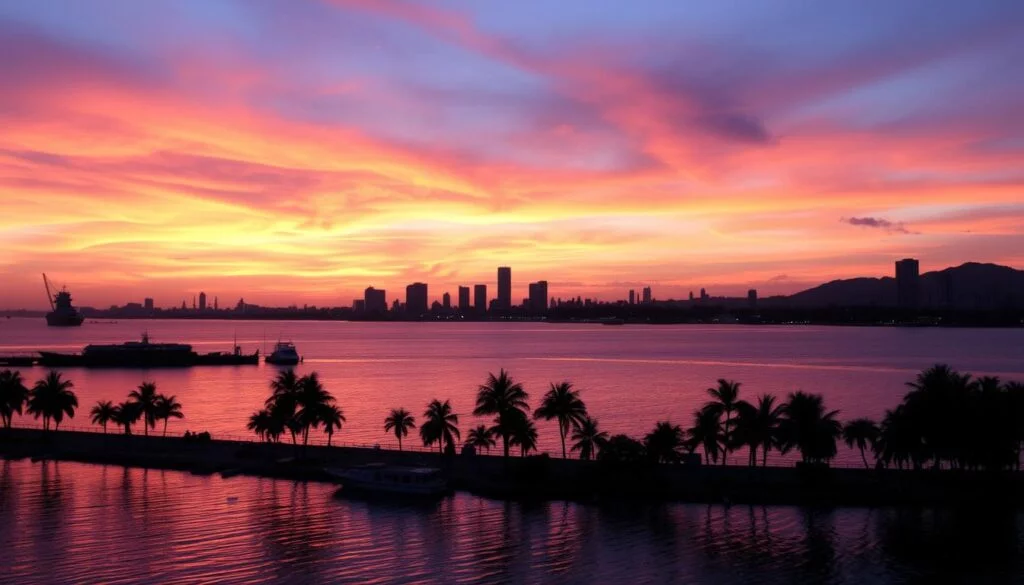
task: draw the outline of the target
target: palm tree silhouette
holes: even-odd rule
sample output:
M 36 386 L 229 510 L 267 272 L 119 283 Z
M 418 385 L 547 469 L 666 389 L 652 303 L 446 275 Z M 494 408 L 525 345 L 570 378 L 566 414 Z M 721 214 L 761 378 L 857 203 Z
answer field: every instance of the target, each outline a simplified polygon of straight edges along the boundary
M 759 395 L 756 405 L 740 400 L 736 406 L 737 416 L 734 423 L 733 443 L 734 447 L 746 445 L 750 447 L 748 464 L 755 467 L 757 463 L 757 449 L 762 448 L 762 466 L 766 465 L 768 452 L 779 445 L 779 426 L 783 410 L 781 405 L 775 406 L 776 397 L 768 394 Z
M 487 381 L 478 388 L 476 404 L 473 414 L 477 416 L 495 415 L 495 424 L 492 428 L 492 432 L 502 438 L 504 453 L 504 457 L 508 458 L 510 443 L 515 425 L 520 424 L 519 418 L 525 417 L 525 412 L 529 410 L 528 395 L 520 384 L 514 381 L 505 370 L 501 369 L 498 376 L 489 372 Z
M 424 421 L 420 428 L 420 434 L 425 446 L 429 446 L 436 442 L 438 443 L 439 452 L 443 453 L 446 447 L 454 448 L 455 442 L 462 437 L 457 425 L 458 421 L 458 415 L 454 413 L 449 400 L 442 402 L 435 399 L 429 403 L 424 414 Z
M 843 439 L 848 448 L 853 448 L 855 444 L 861 455 L 865 468 L 870 468 L 865 455 L 865 450 L 869 448 L 874 451 L 880 432 L 879 428 L 873 420 L 865 418 L 857 418 L 845 424 L 843 430 Z
M 693 416 L 694 420 L 693 426 L 687 430 L 689 445 L 691 449 L 702 447 L 705 455 L 705 463 L 717 462 L 719 454 L 724 450 L 725 437 L 721 420 L 721 409 L 706 406 L 695 411 Z
M 599 430 L 598 420 L 588 416 L 573 430 L 571 438 L 574 442 L 571 448 L 572 451 L 580 451 L 580 460 L 589 460 L 595 458 L 598 451 L 608 439 L 608 433 Z
M 512 419 L 508 427 L 510 432 L 509 437 L 509 444 L 513 446 L 519 446 L 521 451 L 521 457 L 525 457 L 531 450 L 535 452 L 538 435 L 536 427 L 533 421 L 523 411 L 509 411 L 508 418 Z
M 65 380 L 59 372 L 51 370 L 44 378 L 37 381 L 30 392 L 27 402 L 27 412 L 37 418 L 42 417 L 44 430 L 49 430 L 50 419 L 54 421 L 56 430 L 66 414 L 70 418 L 74 418 L 75 410 L 78 405 L 78 400 L 72 389 L 74 385 L 70 380 Z
M 0 371 L 0 414 L 4 427 L 11 428 L 12 418 L 15 412 L 21 415 L 26 401 L 29 395 L 29 389 L 25 386 L 20 372 L 9 370 Z
M 798 391 L 789 394 L 787 402 L 783 406 L 783 417 L 780 424 L 780 433 L 782 440 L 782 449 L 784 453 L 795 447 L 800 453 L 804 463 L 825 463 L 836 455 L 836 441 L 842 433 L 842 426 L 836 419 L 839 411 L 825 411 L 823 397 L 819 394 L 811 394 Z
M 262 441 L 269 442 L 273 439 L 270 430 L 273 424 L 273 417 L 268 409 L 262 409 L 255 412 L 251 415 L 247 424 L 247 429 L 253 431 Z
M 114 417 L 116 413 L 115 407 L 111 401 L 98 401 L 91 411 L 91 420 L 93 424 L 101 425 L 105 435 L 107 432 L 107 426 L 109 422 L 114 421 Z
M 644 441 L 646 452 L 651 459 L 659 463 L 676 463 L 679 459 L 678 449 L 684 445 L 684 432 L 678 425 L 674 425 L 667 421 L 659 421 L 651 432 L 646 436 Z
M 124 426 L 125 434 L 130 436 L 131 432 L 131 425 L 138 421 L 143 415 L 141 405 L 137 402 L 127 400 L 114 407 L 114 412 L 112 419 L 116 424 Z
M 303 436 L 303 447 L 307 445 L 310 430 L 316 428 L 322 422 L 324 415 L 334 404 L 334 397 L 323 388 L 316 371 L 300 378 L 298 392 L 295 396 L 296 405 L 298 409 L 294 417 Z
M 343 423 L 347 421 L 341 409 L 337 406 L 332 404 L 326 407 L 322 413 L 322 421 L 325 432 L 328 436 L 328 447 L 330 447 L 333 435 L 336 431 L 340 431 Z
M 739 389 L 742 383 L 719 378 L 717 387 L 707 389 L 708 395 L 713 399 L 706 403 L 705 408 L 715 409 L 726 416 L 723 429 L 724 434 L 723 459 L 723 466 L 731 448 L 732 420 L 731 414 L 737 409 Z
M 286 429 L 290 432 L 293 445 L 297 445 L 296 433 L 299 429 L 294 420 L 298 406 L 297 397 L 300 390 L 300 380 L 292 368 L 279 373 L 270 383 L 271 395 L 265 402 L 265 406 L 274 420 L 273 427 L 281 429 L 281 435 Z
M 170 418 L 184 419 L 184 415 L 182 411 L 182 405 L 176 400 L 176 396 L 166 396 L 161 394 L 156 397 L 155 405 L 156 419 L 164 421 L 163 432 L 163 436 L 166 436 L 167 428 L 167 424 Z
M 544 396 L 540 405 L 533 414 L 536 419 L 557 420 L 559 429 L 563 458 L 567 458 L 566 449 L 566 438 L 571 427 L 577 427 L 587 417 L 587 410 L 585 404 L 580 398 L 579 391 L 573 390 L 573 386 L 568 380 L 556 385 L 552 383 L 549 390 Z
M 410 412 L 403 408 L 393 408 L 385 419 L 384 428 L 385 432 L 393 432 L 397 439 L 399 444 L 399 449 L 401 452 L 403 438 L 408 435 L 408 431 L 416 427 L 413 416 Z
M 144 424 L 144 434 L 148 435 L 148 428 L 155 428 L 157 417 L 157 388 L 155 383 L 149 382 L 144 382 L 135 390 L 129 392 L 129 398 L 139 405 Z
M 483 450 L 487 451 L 496 445 L 493 435 L 486 425 L 480 425 L 468 431 L 466 444 L 473 446 L 477 450 Z

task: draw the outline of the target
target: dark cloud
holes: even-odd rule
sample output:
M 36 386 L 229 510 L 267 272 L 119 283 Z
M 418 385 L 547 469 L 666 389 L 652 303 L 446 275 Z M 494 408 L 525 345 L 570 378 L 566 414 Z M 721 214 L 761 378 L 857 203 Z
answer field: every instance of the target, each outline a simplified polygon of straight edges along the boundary
M 883 218 L 867 217 L 851 217 L 841 219 L 842 222 L 855 226 L 881 229 L 890 233 L 913 234 L 918 233 L 908 230 L 902 222 L 892 222 Z

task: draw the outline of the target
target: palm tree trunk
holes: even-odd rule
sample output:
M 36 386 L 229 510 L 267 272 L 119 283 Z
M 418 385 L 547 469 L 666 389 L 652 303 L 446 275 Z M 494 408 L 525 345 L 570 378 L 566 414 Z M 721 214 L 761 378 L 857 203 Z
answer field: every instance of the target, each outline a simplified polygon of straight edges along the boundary
M 503 435 L 504 456 L 506 459 L 509 457 L 510 451 L 509 441 L 507 435 Z
M 399 449 L 401 453 L 402 450 L 402 439 L 401 435 L 398 435 Z
M 565 431 L 560 427 L 560 434 L 562 450 L 563 455 L 563 459 L 567 458 L 566 452 L 565 439 Z
M 869 469 L 869 467 L 866 459 L 865 452 L 863 447 L 860 448 L 860 453 L 862 457 L 862 460 L 864 464 L 866 469 Z
M 331 433 L 328 433 L 328 442 L 327 446 L 330 447 L 331 445 L 331 441 L 333 436 L 333 432 L 329 432 Z
M 762 463 L 762 467 L 766 467 L 766 463 L 769 450 L 768 444 L 763 447 Z
M 748 463 L 749 466 L 756 466 L 756 443 L 751 443 Z
M 164 421 L 163 431 L 163 435 L 164 437 L 166 436 L 168 420 L 170 419 L 165 418 Z

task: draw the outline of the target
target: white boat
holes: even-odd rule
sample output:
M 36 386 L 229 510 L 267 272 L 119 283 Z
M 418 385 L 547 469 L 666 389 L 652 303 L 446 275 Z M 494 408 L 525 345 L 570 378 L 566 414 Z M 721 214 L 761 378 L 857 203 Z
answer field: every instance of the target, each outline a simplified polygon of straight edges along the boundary
M 265 361 L 270 364 L 291 366 L 298 365 L 301 359 L 293 343 L 289 342 L 277 342 L 272 353 L 266 356 Z
M 439 497 L 449 492 L 448 483 L 439 468 L 394 466 L 377 463 L 348 468 L 324 468 L 324 472 L 333 478 L 340 481 L 344 492 L 350 491 L 382 495 L 398 495 L 432 497 Z

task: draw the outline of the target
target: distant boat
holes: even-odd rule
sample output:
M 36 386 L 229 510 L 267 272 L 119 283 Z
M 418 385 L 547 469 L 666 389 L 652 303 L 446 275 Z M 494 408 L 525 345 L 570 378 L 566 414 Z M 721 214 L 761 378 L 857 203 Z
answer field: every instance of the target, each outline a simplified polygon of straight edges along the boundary
M 324 473 L 341 482 L 343 493 L 355 492 L 370 495 L 395 495 L 425 497 L 440 497 L 449 492 L 449 486 L 440 469 L 428 467 L 405 467 L 375 463 L 356 467 L 340 469 L 336 468 L 324 468 Z
M 233 353 L 220 352 L 201 354 L 194 352 L 191 345 L 172 343 L 151 343 L 148 336 L 144 334 L 141 341 L 118 344 L 87 345 L 80 354 L 66 354 L 40 351 L 40 364 L 47 367 L 105 367 L 138 368 L 163 367 L 187 367 L 205 365 L 258 365 L 258 352 L 251 354 L 242 354 L 238 345 Z
M 53 295 L 48 279 L 43 273 L 44 284 L 51 307 L 51 312 L 47 313 L 46 318 L 48 326 L 61 327 L 72 327 L 81 326 L 84 321 L 84 317 L 72 304 L 72 298 L 69 292 L 65 288 Z
M 268 364 L 291 366 L 300 364 L 301 359 L 293 343 L 289 342 L 279 342 L 275 346 L 273 352 L 266 356 L 265 360 Z

